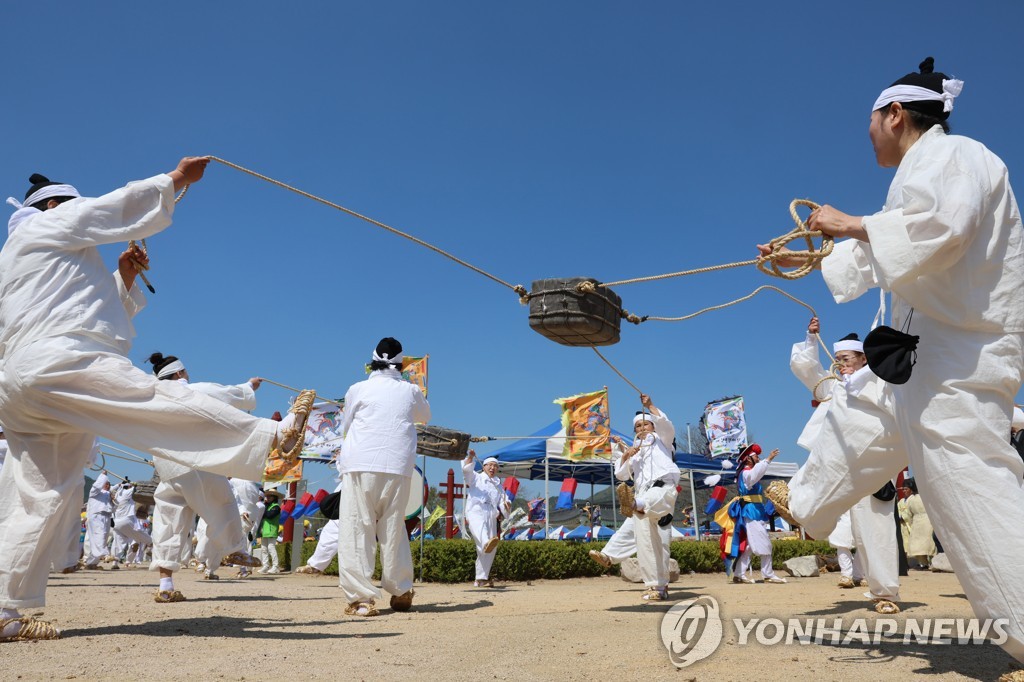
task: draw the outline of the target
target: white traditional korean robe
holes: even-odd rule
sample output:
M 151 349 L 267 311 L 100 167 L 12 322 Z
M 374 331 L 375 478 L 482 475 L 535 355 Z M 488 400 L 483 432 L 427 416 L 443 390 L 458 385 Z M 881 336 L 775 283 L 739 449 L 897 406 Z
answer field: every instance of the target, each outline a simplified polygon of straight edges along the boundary
M 819 345 L 815 337 L 808 335 L 804 342 L 793 345 L 789 364 L 796 377 L 819 396 L 830 396 L 831 400 L 819 404 L 797 442 L 810 451 L 809 457 L 790 482 L 790 511 L 812 537 L 823 538 L 833 533 L 842 514 L 850 512 L 849 549 L 857 547 L 859 564 L 869 582 L 868 598 L 899 599 L 899 557 L 893 518 L 893 501 L 885 502 L 870 494 L 854 499 L 866 480 L 877 484 L 872 494 L 894 478 L 907 464 L 906 452 L 893 415 L 893 400 L 887 385 L 866 366 L 840 380 L 820 381 L 829 374 L 820 362 Z M 844 563 L 853 558 L 842 556 Z
M 88 551 L 86 555 L 86 565 L 96 565 L 107 555 L 107 537 L 110 530 L 113 508 L 110 490 L 104 490 L 104 486 L 110 481 L 106 473 L 100 473 L 95 480 L 90 490 L 86 511 L 87 516 L 88 542 Z
M 507 517 L 510 513 L 510 505 L 498 477 L 489 477 L 484 473 L 475 471 L 474 460 L 466 458 L 462 463 L 466 494 L 464 510 L 465 519 L 476 548 L 475 580 L 488 580 L 490 571 L 496 552 L 484 553 L 484 547 L 498 534 L 497 519 L 500 512 Z
M 252 417 L 172 382 L 163 382 L 137 368 L 125 356 L 135 333 L 130 319 L 145 302 L 138 286 L 128 290 L 119 276 L 107 272 L 96 247 L 151 236 L 168 226 L 173 208 L 173 181 L 161 174 L 94 199 L 79 198 L 25 218 L 0 250 L 0 417 L 10 450 L 0 477 L 0 497 L 14 502 L 0 519 L 0 608 L 43 607 L 51 548 L 64 543 L 66 505 L 79 503 L 73 496 L 97 435 L 153 455 L 225 474 L 260 479 L 277 430 L 275 422 Z
M 405 507 L 409 498 L 416 451 L 416 423 L 428 423 L 431 409 L 417 386 L 403 380 L 396 369 L 373 371 L 369 378 L 350 387 L 346 395 L 342 423 L 339 429 L 345 436 L 338 466 L 342 479 L 339 513 L 339 582 L 349 603 L 374 601 L 381 594 L 371 581 L 375 567 L 375 549 L 379 542 L 382 567 L 381 586 L 389 593 L 400 597 L 413 588 L 413 570 L 408 535 L 404 523 Z
M 893 179 L 883 211 L 863 219 L 870 243 L 850 240 L 839 243 L 821 266 L 824 278 L 838 303 L 854 299 L 873 286 L 893 292 L 893 327 L 901 329 L 914 310 L 909 332 L 921 338 L 911 379 L 905 385 L 894 387 L 896 419 L 921 493 L 933 524 L 941 531 L 944 547 L 978 618 L 1008 618 L 1006 651 L 1024 662 L 1024 541 L 1024 463 L 1008 442 L 1012 406 L 1024 373 L 1024 242 L 1020 215 L 1003 162 L 977 141 L 945 134 L 937 125 L 922 135 L 905 154 Z M 874 492 L 880 481 L 859 477 L 856 485 L 858 497 Z

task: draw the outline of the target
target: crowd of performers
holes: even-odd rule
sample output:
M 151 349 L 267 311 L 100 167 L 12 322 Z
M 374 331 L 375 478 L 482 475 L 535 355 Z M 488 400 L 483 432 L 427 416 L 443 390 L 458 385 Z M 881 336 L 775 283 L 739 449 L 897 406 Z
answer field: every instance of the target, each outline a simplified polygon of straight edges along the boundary
M 1024 661 L 1024 487 L 1024 464 L 1007 440 L 1024 366 L 1024 234 L 1004 163 L 979 142 L 948 134 L 948 119 L 963 82 L 937 72 L 931 59 L 881 91 L 871 110 L 869 134 L 879 165 L 897 169 L 882 211 L 857 217 L 825 205 L 811 212 L 809 227 L 840 239 L 819 268 L 837 303 L 853 300 L 874 287 L 891 294 L 892 325 L 920 338 L 911 381 L 894 386 L 867 368 L 856 338 L 843 339 L 834 347 L 843 371 L 799 438 L 811 454 L 789 486 L 790 512 L 810 534 L 857 550 L 870 600 L 897 601 L 899 581 L 893 562 L 893 501 L 883 491 L 909 463 L 921 492 L 922 508 L 909 510 L 915 520 L 926 509 L 978 618 L 1008 618 L 1006 651 Z M 240 515 L 232 481 L 261 481 L 266 470 L 296 457 L 314 395 L 303 391 L 282 422 L 248 415 L 259 379 L 235 386 L 191 383 L 180 361 L 154 356 L 152 374 L 133 365 L 126 356 L 135 335 L 132 320 L 146 302 L 135 280 L 148 263 L 144 250 L 130 245 L 110 275 L 96 247 L 149 237 L 170 226 L 176 192 L 201 180 L 209 159 L 189 157 L 174 169 L 95 198 L 82 198 L 74 187 L 37 176 L 9 222 L 9 235 L 0 255 L 0 418 L 9 448 L 0 475 L 0 496 L 10 502 L 0 520 L 0 640 L 58 637 L 52 625 L 22 615 L 23 609 L 43 606 L 49 566 L 64 564 L 82 493 L 82 473 L 98 436 L 153 455 L 160 477 L 152 534 L 152 568 L 160 572 L 157 601 L 174 603 L 184 598 L 172 581 L 185 549 L 186 526 L 196 512 L 206 521 L 202 551 L 211 580 L 221 555 L 238 567 L 254 567 L 240 518 L 255 518 L 254 506 Z M 431 412 L 420 390 L 400 378 L 401 344 L 387 337 L 373 351 L 370 377 L 347 391 L 344 414 L 337 549 L 346 614 L 375 616 L 381 594 L 372 580 L 375 550 L 380 547 L 383 586 L 395 611 L 412 608 L 412 565 L 404 519 L 416 449 L 416 422 L 427 422 Z M 672 460 L 672 425 L 661 411 L 648 404 L 634 422 L 634 443 L 616 443 L 616 477 L 635 483 L 619 489 L 626 522 L 595 560 L 609 564 L 637 552 L 649 602 L 667 599 L 668 535 L 679 473 Z M 770 460 L 751 445 L 738 460 L 735 525 L 743 531 L 733 577 L 747 583 L 751 557 L 758 553 L 765 582 L 776 583 L 764 521 L 768 512 L 760 481 Z M 494 540 L 492 519 L 502 501 L 490 461 L 477 473 L 472 458 L 466 463 L 468 527 L 479 547 L 477 582 L 487 581 Z M 817 386 L 823 371 L 812 338 L 794 347 L 790 365 L 801 380 Z M 113 524 L 125 538 L 140 540 L 127 506 Z M 258 499 L 258 485 L 239 482 L 246 506 Z M 100 548 L 90 547 L 86 564 L 93 563 Z

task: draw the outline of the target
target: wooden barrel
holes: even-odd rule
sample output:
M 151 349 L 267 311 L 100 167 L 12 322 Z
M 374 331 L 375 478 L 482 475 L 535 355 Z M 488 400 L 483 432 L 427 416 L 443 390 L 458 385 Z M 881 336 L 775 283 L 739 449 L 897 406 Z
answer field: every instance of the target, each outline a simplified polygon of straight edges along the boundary
M 155 503 L 154 496 L 155 490 L 160 481 L 158 474 L 154 472 L 152 480 L 137 482 L 133 494 L 133 499 L 136 504 L 141 504 L 152 507 Z
M 529 307 L 529 325 L 533 330 L 558 343 L 569 346 L 604 346 L 616 344 L 620 338 L 621 299 L 614 291 L 598 284 L 595 279 L 578 277 L 539 280 L 532 283 Z M 579 292 L 576 286 L 583 282 L 592 282 L 597 284 L 594 292 Z
M 471 436 L 469 434 L 433 425 L 417 425 L 417 453 L 446 460 L 462 460 L 467 456 Z

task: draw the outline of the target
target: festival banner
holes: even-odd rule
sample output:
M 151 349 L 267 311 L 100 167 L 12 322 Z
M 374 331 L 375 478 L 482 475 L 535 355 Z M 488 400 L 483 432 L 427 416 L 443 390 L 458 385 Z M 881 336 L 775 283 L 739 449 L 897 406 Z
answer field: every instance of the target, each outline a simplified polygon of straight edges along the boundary
M 275 457 L 276 449 L 268 459 L 264 473 L 263 481 L 276 485 L 300 481 L 303 477 L 303 463 L 301 459 L 297 458 L 292 461 L 288 461 L 278 456 Z
M 404 379 L 418 386 L 425 397 L 427 397 L 428 369 L 429 354 L 421 357 L 409 356 L 404 356 L 402 361 L 401 374 Z M 370 374 L 372 370 L 370 364 L 365 364 L 365 370 L 366 374 Z
M 433 510 L 427 518 L 424 524 L 425 531 L 429 531 L 432 526 L 438 521 L 446 515 L 446 508 L 440 505 Z
M 534 522 L 543 521 L 545 517 L 546 503 L 543 498 L 537 498 L 528 502 L 528 517 L 529 521 Z
M 707 404 L 702 420 L 709 445 L 710 454 L 712 458 L 726 457 L 738 454 L 747 443 L 747 431 L 744 412 L 744 403 L 741 395 Z
M 429 354 L 421 357 L 412 357 L 406 356 L 403 360 L 401 372 L 403 378 L 419 387 L 425 398 L 428 397 L 427 378 L 428 380 L 428 364 Z
M 609 458 L 611 454 L 610 439 L 610 425 L 607 388 L 598 391 L 555 400 L 562 408 L 562 423 L 566 436 L 562 456 L 574 461 L 580 461 L 595 457 Z
M 315 403 L 307 421 L 304 445 L 299 459 L 322 462 L 330 462 L 335 459 L 341 448 L 343 439 L 340 430 L 343 410 L 341 406 L 331 403 Z
M 574 504 L 574 497 L 578 483 L 577 479 L 573 478 L 567 478 L 563 480 L 559 495 L 557 500 L 556 509 L 561 510 L 568 510 L 573 508 Z
M 519 480 L 513 476 L 505 478 L 502 487 L 506 495 L 509 502 L 510 503 L 514 501 L 520 485 Z

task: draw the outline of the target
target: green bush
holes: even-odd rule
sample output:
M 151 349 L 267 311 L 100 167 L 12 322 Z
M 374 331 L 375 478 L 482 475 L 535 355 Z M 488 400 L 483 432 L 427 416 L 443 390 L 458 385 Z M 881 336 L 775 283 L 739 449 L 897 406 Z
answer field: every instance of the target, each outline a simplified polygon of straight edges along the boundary
M 515 581 L 593 577 L 608 573 L 618 575 L 618 566 L 606 570 L 589 558 L 588 551 L 603 549 L 604 542 L 578 543 L 551 540 L 547 541 L 507 541 L 499 544 L 490 576 L 496 580 Z M 423 545 L 423 581 L 450 583 L 473 581 L 475 575 L 475 547 L 471 540 L 426 540 Z M 724 571 L 718 540 L 671 542 L 669 555 L 678 562 L 681 573 L 714 573 Z M 836 550 L 824 541 L 774 540 L 773 545 L 773 562 L 776 566 L 793 557 L 815 554 L 834 555 Z M 420 577 L 420 544 L 415 540 L 411 546 L 415 577 Z M 282 566 L 290 566 L 291 545 L 281 544 L 277 547 L 282 557 Z M 307 542 L 302 545 L 302 566 L 315 551 L 316 543 Z M 336 556 L 323 573 L 330 575 L 338 575 Z M 374 579 L 380 579 L 381 567 L 378 554 Z M 752 567 L 759 568 L 759 558 L 755 557 Z

